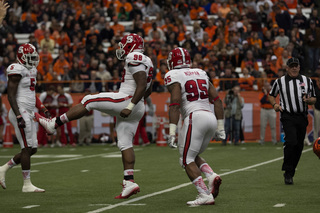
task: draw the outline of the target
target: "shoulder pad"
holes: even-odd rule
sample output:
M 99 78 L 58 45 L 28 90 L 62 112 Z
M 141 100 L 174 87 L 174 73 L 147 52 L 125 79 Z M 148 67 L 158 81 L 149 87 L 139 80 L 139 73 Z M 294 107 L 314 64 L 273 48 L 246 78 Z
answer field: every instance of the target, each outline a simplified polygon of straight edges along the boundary
M 7 75 L 11 75 L 18 74 L 22 75 L 23 70 L 26 69 L 25 67 L 17 63 L 14 63 L 10 65 L 7 69 Z
M 165 84 L 166 86 L 171 84 L 177 82 L 179 83 L 181 79 L 180 75 L 182 74 L 180 70 L 172 70 L 168 72 L 165 75 Z
M 139 52 L 132 52 L 128 54 L 126 60 L 129 66 L 132 65 L 132 66 L 136 66 L 142 63 L 145 64 L 146 62 L 146 56 L 143 54 Z

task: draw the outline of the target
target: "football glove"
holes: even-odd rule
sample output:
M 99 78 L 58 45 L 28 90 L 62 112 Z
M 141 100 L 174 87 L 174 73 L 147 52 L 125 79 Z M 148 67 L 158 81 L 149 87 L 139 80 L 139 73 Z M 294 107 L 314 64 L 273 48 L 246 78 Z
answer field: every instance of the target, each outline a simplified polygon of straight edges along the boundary
M 172 148 L 177 148 L 177 143 L 175 142 L 176 140 L 176 136 L 174 135 L 169 135 L 169 137 L 167 141 L 168 146 Z
M 225 140 L 226 137 L 224 127 L 224 120 L 222 119 L 218 120 L 217 121 L 217 129 L 215 133 L 215 139 L 218 140 Z
M 19 128 L 25 128 L 26 126 L 26 125 L 25 121 L 21 115 L 20 115 L 18 116 L 17 117 L 17 123 Z

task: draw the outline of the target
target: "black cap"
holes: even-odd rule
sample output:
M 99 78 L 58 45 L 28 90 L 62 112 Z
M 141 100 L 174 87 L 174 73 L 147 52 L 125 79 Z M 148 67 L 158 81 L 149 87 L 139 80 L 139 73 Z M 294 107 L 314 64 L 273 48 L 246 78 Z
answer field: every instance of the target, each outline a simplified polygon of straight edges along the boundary
M 294 64 L 300 65 L 298 64 L 300 64 L 298 58 L 295 58 L 294 57 L 290 58 L 287 62 L 287 66 L 291 67 L 290 66 Z

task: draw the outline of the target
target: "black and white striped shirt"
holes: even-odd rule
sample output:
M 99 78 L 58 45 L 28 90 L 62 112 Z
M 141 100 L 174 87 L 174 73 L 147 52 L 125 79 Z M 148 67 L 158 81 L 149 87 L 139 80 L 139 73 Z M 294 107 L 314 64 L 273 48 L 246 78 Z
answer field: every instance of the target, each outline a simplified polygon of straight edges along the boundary
M 284 111 L 291 113 L 307 113 L 308 108 L 307 104 L 303 100 L 303 95 L 307 94 L 309 98 L 310 97 L 316 97 L 314 87 L 311 79 L 303 75 L 300 75 L 296 78 L 291 78 L 288 74 L 275 81 L 269 94 L 275 98 L 280 93 L 280 105 Z

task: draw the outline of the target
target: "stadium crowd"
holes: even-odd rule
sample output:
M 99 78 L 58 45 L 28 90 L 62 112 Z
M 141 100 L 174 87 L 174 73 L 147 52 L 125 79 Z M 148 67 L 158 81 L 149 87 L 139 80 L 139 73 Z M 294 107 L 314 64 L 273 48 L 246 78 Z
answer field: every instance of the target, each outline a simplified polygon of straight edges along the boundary
M 37 88 L 37 92 L 43 92 L 50 83 L 57 81 L 64 81 L 64 86 L 70 87 L 70 92 L 83 92 L 89 88 L 91 92 L 112 91 L 118 89 L 124 65 L 123 61 L 117 60 L 115 52 L 119 41 L 126 33 L 133 32 L 142 36 L 145 41 L 145 54 L 151 58 L 157 70 L 154 75 L 154 82 L 153 91 L 161 92 L 165 90 L 164 83 L 164 76 L 167 71 L 166 61 L 168 52 L 178 46 L 186 48 L 191 54 L 193 62 L 192 66 L 204 69 L 212 80 L 216 88 L 221 91 L 231 89 L 234 85 L 239 84 L 242 90 L 260 90 L 266 81 L 272 83 L 274 79 L 285 74 L 285 64 L 290 57 L 299 57 L 303 74 L 313 77 L 319 75 L 320 33 L 320 20 L 315 0 L 286 0 L 282 1 L 272 0 L 160 0 L 98 0 L 94 1 L 86 0 L 18 0 L 9 2 L 11 6 L 0 30 L 0 93 L 6 93 L 6 67 L 16 60 L 16 52 L 19 45 L 17 34 L 29 34 L 28 42 L 36 46 L 40 55 L 38 82 L 42 82 Z M 308 18 L 302 12 L 304 8 L 310 8 L 311 12 Z

